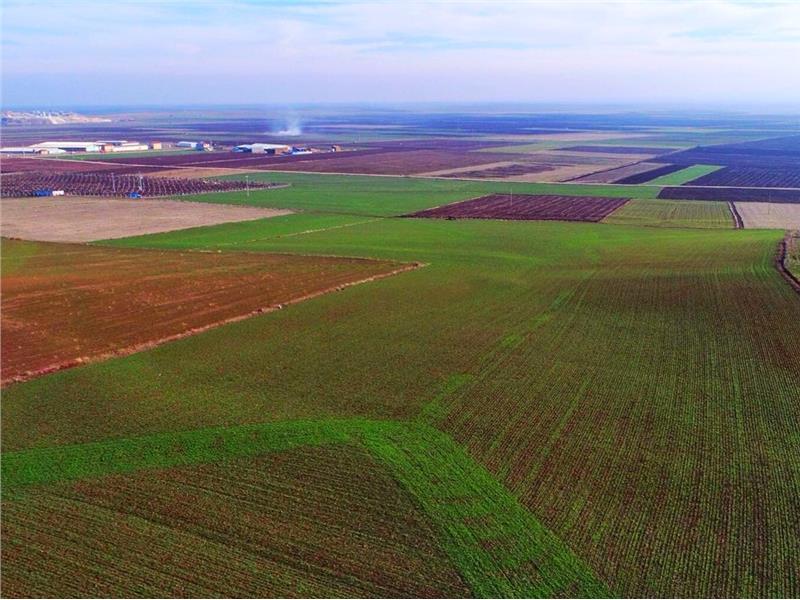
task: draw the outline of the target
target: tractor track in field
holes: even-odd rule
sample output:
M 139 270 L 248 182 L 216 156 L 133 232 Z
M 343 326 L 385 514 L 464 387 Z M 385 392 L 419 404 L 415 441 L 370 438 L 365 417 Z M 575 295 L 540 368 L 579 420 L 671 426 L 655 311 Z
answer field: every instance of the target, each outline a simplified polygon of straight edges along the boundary
M 234 316 L 201 326 L 188 329 L 179 333 L 110 351 L 60 362 L 0 380 L 0 387 L 4 388 L 12 384 L 24 382 L 42 376 L 75 367 L 133 354 L 196 335 L 221 326 L 242 321 L 258 315 L 271 313 L 292 305 L 301 303 L 332 292 L 341 291 L 347 288 L 379 280 L 427 266 L 427 263 L 414 262 L 403 265 L 397 269 L 344 283 L 307 294 L 282 302 L 260 307 L 243 314 Z

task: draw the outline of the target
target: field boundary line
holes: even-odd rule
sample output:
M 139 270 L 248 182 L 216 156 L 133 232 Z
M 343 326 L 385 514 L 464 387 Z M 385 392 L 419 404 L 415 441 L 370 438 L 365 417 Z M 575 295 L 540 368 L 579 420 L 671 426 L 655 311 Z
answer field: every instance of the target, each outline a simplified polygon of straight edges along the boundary
M 267 239 L 291 237 L 338 229 L 361 225 L 382 220 L 384 218 L 391 218 L 389 217 L 376 217 L 365 220 L 317 229 L 312 229 L 273 236 L 266 238 L 260 238 L 263 239 Z
M 792 234 L 787 232 L 783 238 L 779 241 L 775 259 L 775 265 L 778 271 L 781 275 L 789 284 L 792 289 L 800 295 L 800 279 L 791 272 L 787 265 L 789 240 L 792 236 Z
M 735 229 L 743 229 L 745 228 L 742 217 L 738 210 L 733 201 L 728 201 L 728 207 L 733 219 Z
M 370 219 L 316 229 L 310 229 L 298 232 L 293 232 L 282 234 L 271 235 L 255 238 L 218 244 L 215 248 L 235 248 L 241 244 L 249 244 L 264 241 L 309 234 L 370 223 L 382 220 L 389 217 L 374 217 Z M 187 249 L 186 251 L 209 252 L 215 251 L 202 248 Z M 259 254 L 256 251 L 238 250 L 237 248 L 237 252 Z M 271 254 L 283 254 L 278 252 L 268 252 Z M 304 214 L 300 212 L 293 212 L 290 214 Z M 159 235 L 159 232 L 154 234 L 144 234 L 147 235 Z M 107 240 L 100 240 L 97 242 L 102 242 Z M 272 217 L 266 217 L 265 219 L 274 218 Z M 168 234 L 173 232 L 164 232 Z M 117 238 L 121 240 L 126 238 Z M 364 259 L 368 261 L 373 259 Z M 214 225 L 209 226 L 214 228 Z
M 2 453 L 3 468 L 0 472 L 3 495 L 18 488 L 85 479 L 157 468 L 167 468 L 251 456 L 267 452 L 286 450 L 298 446 L 310 446 L 330 443 L 351 441 L 350 430 L 360 419 L 332 419 L 321 420 L 301 420 L 221 427 L 212 427 L 193 430 L 161 433 L 91 442 L 20 450 Z
M 202 326 L 192 328 L 176 334 L 94 355 L 65 361 L 1 380 L 0 386 L 5 387 L 12 384 L 24 382 L 42 376 L 75 367 L 104 361 L 109 359 L 127 356 L 199 334 L 226 325 L 242 321 L 259 315 L 271 313 L 292 305 L 298 304 L 330 293 L 397 275 L 424 267 L 426 263 L 412 262 L 387 272 L 374 275 L 364 278 L 347 282 L 293 298 L 282 302 L 260 307 L 243 314 L 231 317 Z M 371 260 L 361 256 L 361 260 Z
M 547 528 L 499 481 L 444 432 L 423 424 L 395 423 L 393 427 L 365 428 L 360 436 L 362 442 L 373 456 L 388 466 L 402 486 L 412 494 L 438 529 L 442 547 L 477 597 L 515 598 L 580 597 L 610 597 L 610 592 L 587 565 L 559 538 Z

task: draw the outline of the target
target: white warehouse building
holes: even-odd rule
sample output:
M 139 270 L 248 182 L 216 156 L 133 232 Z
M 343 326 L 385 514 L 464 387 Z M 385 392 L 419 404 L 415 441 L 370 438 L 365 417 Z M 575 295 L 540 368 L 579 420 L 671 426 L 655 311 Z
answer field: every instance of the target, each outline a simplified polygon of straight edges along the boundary
M 245 144 L 233 147 L 233 152 L 255 153 L 274 154 L 284 154 L 291 153 L 292 149 L 290 146 L 281 144 L 252 143 L 254 144 Z
M 32 146 L 33 148 L 48 149 L 58 149 L 69 152 L 99 152 L 102 147 L 95 142 L 58 141 L 52 141 L 50 142 L 43 142 Z
M 39 155 L 62 154 L 67 153 L 64 150 L 56 148 L 39 148 L 28 146 L 23 147 L 6 147 L 0 148 L 0 153 L 5 154 L 18 154 Z

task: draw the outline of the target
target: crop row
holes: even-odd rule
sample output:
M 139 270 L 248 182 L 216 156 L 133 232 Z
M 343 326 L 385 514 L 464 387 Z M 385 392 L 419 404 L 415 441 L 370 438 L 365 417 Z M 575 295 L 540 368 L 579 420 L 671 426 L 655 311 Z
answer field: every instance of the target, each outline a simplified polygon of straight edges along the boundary
M 135 584 L 150 587 L 155 596 L 164 596 L 175 578 L 198 593 L 205 587 L 230 586 L 240 595 L 285 595 L 285 585 L 307 586 L 308 595 L 350 595 L 519 597 L 608 596 L 608 590 L 576 556 L 445 434 L 426 426 L 354 419 L 305 421 L 198 430 L 67 447 L 64 451 L 41 449 L 6 455 L 3 482 L 8 501 L 4 575 L 15 588 L 44 595 L 70 587 L 74 595 L 85 595 L 96 586 L 116 584 L 121 592 Z M 259 566 L 272 577 L 214 579 L 177 561 L 164 570 L 151 570 L 162 552 L 179 550 L 174 544 L 188 534 L 217 543 L 189 543 L 199 561 L 218 561 L 218 542 L 230 539 L 226 570 L 241 570 L 241 560 L 266 561 Z M 96 556 L 84 556 L 85 547 L 101 546 L 111 555 L 135 552 L 134 571 L 118 572 Z M 117 520 L 129 524 L 132 516 L 155 524 L 159 541 L 131 539 L 124 527 L 109 531 L 106 527 Z M 82 559 L 106 576 L 99 583 L 73 571 L 60 578 L 62 562 Z M 52 542 L 41 557 L 24 544 L 32 538 Z M 54 530 L 69 534 L 75 528 L 86 532 L 75 540 L 51 539 Z M 59 514 L 68 523 L 55 525 L 39 511 Z M 253 520 L 262 524 L 258 531 L 244 531 Z M 33 565 L 48 559 L 47 567 L 31 573 Z M 34 516 L 21 510 L 23 505 L 33 509 Z
M 149 596 L 154 597 L 464 597 L 470 592 L 439 546 L 437 532 L 413 499 L 378 462 L 353 444 L 301 448 L 222 463 L 143 471 L 39 489 L 3 506 L 3 587 L 6 596 L 83 597 Z
M 134 173 L 144 173 L 164 170 L 163 168 L 154 166 L 120 166 L 113 164 L 100 164 L 96 162 L 91 162 L 76 160 L 64 160 L 40 158 L 4 158 L 0 163 L 4 174 L 34 172 L 43 174 L 85 172 L 108 170 L 113 170 L 115 174 Z M 7 179 L 3 178 L 4 185 Z
M 228 424 L 329 416 L 413 420 L 421 417 L 452 434 L 471 455 L 511 488 L 523 504 L 621 596 L 797 596 L 800 590 L 796 561 L 800 548 L 793 515 L 798 514 L 797 399 L 800 395 L 800 304 L 772 263 L 780 233 L 765 231 L 683 231 L 570 223 L 416 219 L 380 219 L 308 235 L 274 236 L 268 220 L 234 230 L 222 225 L 219 236 L 203 239 L 188 231 L 185 243 L 210 249 L 236 241 L 242 250 L 377 257 L 428 262 L 426 268 L 211 331 L 137 355 L 11 386 L 4 391 L 3 444 L 10 449 L 53 446 Z M 401 186 L 395 178 L 342 178 L 342 195 L 325 198 L 333 209 L 350 200 L 345 179 Z M 318 199 L 313 183 L 331 178 L 300 176 L 286 194 L 305 191 L 309 203 Z M 396 206 L 402 195 L 383 188 L 371 196 L 375 206 Z M 492 187 L 488 183 L 437 181 L 435 185 L 458 184 L 460 190 Z M 514 547 L 500 536 L 479 540 L 491 548 Z M 458 476 L 447 506 L 458 505 Z M 163 242 L 180 242 L 178 231 Z
M 45 173 L 25 173 L 4 175 L 2 179 L 3 194 L 7 197 L 19 197 L 32 196 L 39 189 L 63 190 L 66 194 L 86 196 L 125 196 L 135 192 L 149 197 L 158 196 L 166 196 L 242 190 L 246 188 L 273 188 L 275 184 L 256 181 L 249 183 L 239 180 L 228 180 L 224 181 L 200 179 L 153 177 L 105 171 L 93 172 Z
M 702 187 L 684 186 L 671 186 L 665 187 L 658 193 L 658 198 L 663 199 L 690 200 L 709 200 L 743 202 L 799 203 L 800 203 L 800 189 L 794 190 L 774 189 L 768 188 Z
M 705 186 L 723 186 L 800 188 L 800 167 L 792 168 L 759 168 L 737 167 L 728 167 L 692 180 L 690 185 Z
M 624 198 L 608 198 L 572 196 L 491 194 L 470 200 L 446 205 L 413 213 L 411 217 L 459 219 L 465 218 L 476 219 L 535 220 L 591 221 L 600 221 L 628 201 Z
M 650 199 L 646 200 L 633 199 L 615 211 L 603 220 L 604 223 L 627 225 L 635 225 L 655 227 L 717 228 L 729 229 L 733 226 L 731 213 L 725 202 L 696 201 L 692 202 Z

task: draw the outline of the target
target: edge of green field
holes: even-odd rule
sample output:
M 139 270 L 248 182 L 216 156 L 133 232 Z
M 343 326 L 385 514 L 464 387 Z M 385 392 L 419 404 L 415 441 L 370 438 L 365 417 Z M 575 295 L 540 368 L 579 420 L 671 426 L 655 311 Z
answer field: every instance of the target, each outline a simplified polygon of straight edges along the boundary
M 600 221 L 605 224 L 654 227 L 702 229 L 733 229 L 735 225 L 727 202 L 717 201 L 688 201 L 655 199 L 632 199 Z
M 665 186 L 682 185 L 700 177 L 724 168 L 722 166 L 714 165 L 707 165 L 699 164 L 690 166 L 675 172 L 660 176 L 646 182 L 646 185 L 656 185 Z
M 357 442 L 388 467 L 436 524 L 443 548 L 475 594 L 480 597 L 609 597 L 610 591 L 574 553 L 517 501 L 509 491 L 444 433 L 424 424 L 351 419 L 343 420 L 298 421 L 259 425 L 213 428 L 51 448 L 43 448 L 3 454 L 2 485 L 4 497 L 12 499 L 27 487 L 151 468 L 160 468 L 232 459 L 311 445 Z

